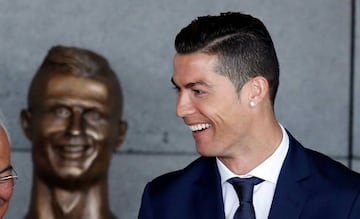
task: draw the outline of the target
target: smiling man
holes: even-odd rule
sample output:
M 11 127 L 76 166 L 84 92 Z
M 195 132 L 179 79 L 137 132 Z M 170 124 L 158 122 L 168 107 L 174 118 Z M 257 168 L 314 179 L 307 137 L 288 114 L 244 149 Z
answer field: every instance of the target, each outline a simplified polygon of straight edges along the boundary
M 127 128 L 127 124 L 122 119 L 122 113 L 123 103 L 121 87 L 115 74 L 105 59 L 99 55 L 91 51 L 79 48 L 58 46 L 51 49 L 34 77 L 30 86 L 28 97 L 28 109 L 21 111 L 21 123 L 25 134 L 32 143 L 33 175 L 33 182 L 30 208 L 25 218 L 32 219 L 108 219 L 116 218 L 109 208 L 108 197 L 108 171 L 113 151 L 118 149 L 123 143 Z
M 161 176 L 148 183 L 144 190 L 138 219 L 289 219 L 325 218 L 330 219 L 360 219 L 360 175 L 348 169 L 341 164 L 320 153 L 305 148 L 275 119 L 274 104 L 279 81 L 279 66 L 272 40 L 264 24 L 258 19 L 242 13 L 223 13 L 218 16 L 201 16 L 179 32 L 175 40 L 176 53 L 174 58 L 172 82 L 178 91 L 176 113 L 191 130 L 197 150 L 201 156 L 184 169 Z

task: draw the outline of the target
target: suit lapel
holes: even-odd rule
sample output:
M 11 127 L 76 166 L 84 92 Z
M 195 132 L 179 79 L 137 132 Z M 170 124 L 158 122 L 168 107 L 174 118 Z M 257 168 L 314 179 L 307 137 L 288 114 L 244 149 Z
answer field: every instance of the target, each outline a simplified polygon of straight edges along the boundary
M 204 158 L 204 165 L 201 171 L 200 177 L 195 181 L 195 188 L 193 192 L 194 196 L 194 214 L 196 219 L 225 219 L 223 205 L 223 199 L 222 194 L 221 181 L 220 177 L 216 163 L 215 158 Z
M 281 170 L 277 184 L 271 208 L 268 219 L 290 218 L 293 219 L 299 218 L 310 191 L 307 188 L 307 182 L 311 173 L 308 160 L 303 147 L 288 132 L 289 138 L 289 150 Z M 197 171 L 199 177 L 194 181 L 195 185 L 193 192 L 193 211 L 194 219 L 225 219 L 221 183 L 220 177 L 216 163 L 215 158 L 204 158 L 203 156 L 200 167 Z
M 278 180 L 271 208 L 269 215 L 269 219 L 290 218 L 294 219 L 299 218 L 307 198 L 309 194 L 305 184 L 310 175 L 310 166 L 309 168 L 306 155 L 302 146 L 288 133 L 290 142 L 289 143 L 289 150 L 287 155 L 284 161 Z

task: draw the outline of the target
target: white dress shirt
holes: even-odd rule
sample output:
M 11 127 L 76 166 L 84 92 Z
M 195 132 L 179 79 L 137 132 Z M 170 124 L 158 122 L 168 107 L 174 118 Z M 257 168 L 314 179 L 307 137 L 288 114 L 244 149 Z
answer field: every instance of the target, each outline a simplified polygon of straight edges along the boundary
M 258 166 L 245 175 L 237 175 L 230 170 L 217 158 L 217 164 L 221 178 L 223 199 L 224 203 L 225 219 L 233 219 L 235 212 L 239 206 L 239 202 L 238 197 L 233 187 L 227 180 L 233 177 L 239 177 L 241 178 L 254 176 L 263 179 L 264 181 L 254 187 L 253 198 L 253 203 L 256 215 L 256 219 L 267 219 L 269 214 L 274 194 L 277 181 L 282 165 L 287 153 L 289 146 L 289 138 L 284 128 L 280 125 L 282 132 L 282 140 L 280 144 L 273 154 Z

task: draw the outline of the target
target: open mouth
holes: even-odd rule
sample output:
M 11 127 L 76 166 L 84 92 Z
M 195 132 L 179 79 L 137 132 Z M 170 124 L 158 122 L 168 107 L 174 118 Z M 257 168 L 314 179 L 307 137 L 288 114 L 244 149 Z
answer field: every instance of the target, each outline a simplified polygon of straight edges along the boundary
M 196 132 L 205 130 L 211 127 L 212 126 L 208 123 L 204 123 L 200 124 L 190 125 L 188 126 L 192 132 Z
M 63 177 L 78 177 L 89 169 L 91 165 L 94 161 L 99 153 L 97 144 L 91 141 L 79 140 L 75 142 L 74 140 L 67 141 L 63 140 L 58 140 L 56 143 L 47 148 L 47 155 L 51 166 L 58 176 Z
M 89 145 L 57 145 L 56 148 L 55 148 L 58 154 L 62 159 L 69 160 L 75 160 L 84 159 L 90 156 L 95 149 Z

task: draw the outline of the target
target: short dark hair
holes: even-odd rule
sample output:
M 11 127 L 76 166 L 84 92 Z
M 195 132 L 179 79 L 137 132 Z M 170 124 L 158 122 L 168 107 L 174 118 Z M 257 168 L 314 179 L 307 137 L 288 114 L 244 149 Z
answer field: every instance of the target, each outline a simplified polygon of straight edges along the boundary
M 42 86 L 39 84 L 40 78 L 50 76 L 47 74 L 56 73 L 69 73 L 77 76 L 90 78 L 101 81 L 105 81 L 111 84 L 111 90 L 114 95 L 118 95 L 120 116 L 122 115 L 123 107 L 123 96 L 121 86 L 115 72 L 113 71 L 108 62 L 103 56 L 93 51 L 84 48 L 70 47 L 59 45 L 51 48 L 50 49 L 36 73 L 30 85 L 28 96 L 28 104 L 30 109 L 32 105 L 33 98 Z
M 175 41 L 175 48 L 177 53 L 182 54 L 188 54 L 196 52 L 201 52 L 218 56 L 219 62 L 216 70 L 219 74 L 227 76 L 233 83 L 238 90 L 250 79 L 256 76 L 262 76 L 266 78 L 269 84 L 270 99 L 273 105 L 279 84 L 279 64 L 273 43 L 270 35 L 262 21 L 249 15 L 235 12 L 222 13 L 218 16 L 207 16 L 199 17 L 194 20 L 177 34 Z

